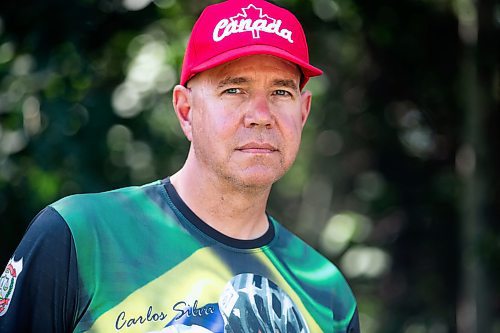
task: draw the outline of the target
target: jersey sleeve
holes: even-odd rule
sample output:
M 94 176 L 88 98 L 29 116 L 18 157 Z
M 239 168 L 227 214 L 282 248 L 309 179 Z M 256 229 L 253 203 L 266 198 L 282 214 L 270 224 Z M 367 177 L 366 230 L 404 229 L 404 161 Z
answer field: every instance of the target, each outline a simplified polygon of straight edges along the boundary
M 61 216 L 52 207 L 47 207 L 38 214 L 32 222 L 7 266 L 0 279 L 0 332 L 72 332 L 78 313 L 78 276 L 75 246 L 69 228 Z
M 358 333 L 362 332 L 360 330 L 359 318 L 358 311 L 357 308 L 352 318 L 346 331 L 346 333 Z

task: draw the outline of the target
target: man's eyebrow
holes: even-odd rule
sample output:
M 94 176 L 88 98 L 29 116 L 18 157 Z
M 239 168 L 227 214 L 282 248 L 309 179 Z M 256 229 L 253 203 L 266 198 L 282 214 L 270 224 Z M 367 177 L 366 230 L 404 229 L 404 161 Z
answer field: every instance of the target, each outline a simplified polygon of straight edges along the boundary
M 295 81 L 291 79 L 276 79 L 278 80 L 274 80 L 272 86 L 277 87 L 286 87 L 294 90 L 298 90 L 298 87 Z
M 240 84 L 247 83 L 251 81 L 249 78 L 245 77 L 234 77 L 228 76 L 221 80 L 218 84 L 218 88 L 220 88 L 224 87 L 228 85 L 236 84 Z M 297 84 L 295 80 L 289 79 L 277 79 L 272 81 L 272 86 L 275 87 L 284 87 L 289 88 L 294 90 L 298 90 L 298 88 Z
M 233 77 L 229 76 L 227 77 L 226 77 L 217 84 L 218 88 L 221 88 L 227 86 L 227 85 L 236 84 L 248 83 L 250 81 L 248 78 L 244 77 Z

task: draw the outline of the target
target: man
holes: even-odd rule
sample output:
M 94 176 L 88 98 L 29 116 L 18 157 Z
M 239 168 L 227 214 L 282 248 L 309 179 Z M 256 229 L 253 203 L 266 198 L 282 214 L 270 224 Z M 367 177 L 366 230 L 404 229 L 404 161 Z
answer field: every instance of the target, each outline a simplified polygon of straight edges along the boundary
M 143 186 L 120 189 L 110 192 L 67 197 L 47 207 L 34 220 L 2 276 L 2 304 L 0 310 L 0 327 L 2 332 L 264 332 L 359 332 L 356 302 L 348 285 L 336 267 L 265 213 L 271 186 L 291 167 L 299 148 L 301 133 L 310 112 L 311 93 L 302 89 L 310 77 L 320 75 L 321 71 L 309 64 L 307 45 L 301 25 L 290 12 L 262 0 L 229 0 L 206 8 L 194 26 L 185 54 L 180 83 L 173 91 L 173 106 L 183 131 L 191 145 L 185 164 L 178 172 L 167 179 Z

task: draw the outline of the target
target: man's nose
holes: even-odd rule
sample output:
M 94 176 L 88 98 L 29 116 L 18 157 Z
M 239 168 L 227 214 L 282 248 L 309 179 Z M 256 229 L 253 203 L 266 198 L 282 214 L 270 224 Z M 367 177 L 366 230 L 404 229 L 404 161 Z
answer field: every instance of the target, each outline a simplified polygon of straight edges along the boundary
M 274 124 L 274 118 L 270 104 L 270 102 L 265 94 L 259 94 L 253 96 L 251 100 L 248 104 L 248 108 L 245 115 L 245 127 L 254 127 L 259 126 L 267 128 L 271 128 Z

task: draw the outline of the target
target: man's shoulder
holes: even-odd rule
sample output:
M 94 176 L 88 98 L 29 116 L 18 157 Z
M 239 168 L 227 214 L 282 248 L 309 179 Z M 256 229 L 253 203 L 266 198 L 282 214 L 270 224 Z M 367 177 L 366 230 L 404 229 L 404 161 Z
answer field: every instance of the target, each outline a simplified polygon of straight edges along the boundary
M 328 258 L 322 254 L 315 248 L 296 234 L 274 220 L 276 231 L 276 239 L 271 247 L 271 251 L 281 260 L 287 263 L 292 269 L 301 270 L 321 270 L 323 279 L 328 283 L 332 283 L 339 286 L 347 284 L 343 275 L 332 259 Z
M 90 193 L 82 193 L 69 195 L 60 199 L 49 205 L 57 209 L 61 209 L 66 206 L 77 206 L 82 204 L 95 203 L 104 203 L 116 200 L 120 198 L 130 197 L 145 192 L 152 187 L 162 184 L 158 181 L 156 181 L 151 183 L 143 185 L 137 186 L 128 186 L 106 191 Z
M 275 244 L 276 250 L 286 251 L 290 255 L 303 258 L 302 259 L 307 258 L 307 261 L 313 261 L 329 266 L 336 268 L 334 264 L 327 258 L 323 255 L 315 248 L 303 239 L 298 235 L 287 228 L 275 220 L 274 221 L 277 237 L 277 243 Z
M 98 212 L 102 213 L 104 209 L 117 208 L 121 206 L 126 206 L 133 203 L 140 205 L 152 200 L 151 192 L 161 192 L 161 183 L 157 181 L 145 185 L 124 187 L 102 192 L 76 194 L 67 196 L 49 205 L 58 212 L 63 218 L 72 217 L 76 217 L 82 215 L 91 215 Z
M 90 262 L 96 258 L 105 256 L 119 258 L 126 248 L 148 248 L 152 239 L 160 237 L 174 237 L 182 232 L 178 220 L 169 203 L 164 185 L 160 180 L 146 185 L 126 187 L 104 192 L 72 195 L 53 203 L 50 207 L 61 216 L 64 222 L 68 227 L 78 253 L 79 262 Z M 106 252 L 102 253 L 95 250 L 101 248 L 106 244 Z
M 140 186 L 133 186 L 120 188 L 105 192 L 78 194 L 67 196 L 57 201 L 50 205 L 64 220 L 68 225 L 73 233 L 83 231 L 97 227 L 101 228 L 105 226 L 108 228 L 118 227 L 124 229 L 129 224 L 134 224 L 136 221 L 141 220 L 145 217 L 154 218 L 154 216 L 162 216 L 168 208 L 164 203 L 166 195 L 163 185 L 160 181 L 151 183 Z

